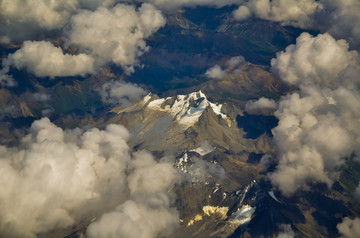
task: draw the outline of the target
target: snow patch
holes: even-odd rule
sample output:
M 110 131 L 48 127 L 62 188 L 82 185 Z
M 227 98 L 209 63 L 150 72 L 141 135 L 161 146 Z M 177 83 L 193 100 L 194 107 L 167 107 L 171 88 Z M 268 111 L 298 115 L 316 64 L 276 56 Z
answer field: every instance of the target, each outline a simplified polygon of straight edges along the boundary
M 148 104 L 148 108 L 155 109 L 160 109 L 162 104 L 165 102 L 165 99 L 157 99 L 152 101 Z M 147 96 L 144 99 L 145 102 L 145 99 Z
M 202 91 L 197 91 L 199 92 L 194 92 L 187 95 L 179 95 L 175 97 L 171 97 L 163 98 L 151 101 L 148 105 L 150 109 L 162 111 L 170 113 L 179 123 L 188 127 L 195 124 L 208 106 L 210 106 L 215 113 L 228 121 L 229 119 L 226 115 L 221 112 L 222 105 L 209 102 L 205 95 Z
M 219 190 L 221 186 L 220 184 L 216 183 L 215 188 L 214 186 L 213 192 L 208 195 L 209 198 L 212 198 L 211 194 L 215 194 L 218 190 L 219 192 Z
M 145 96 L 143 100 L 145 105 L 152 97 L 150 92 L 149 94 Z
M 268 192 L 271 197 L 276 201 L 279 203 L 281 203 L 276 197 L 274 193 L 274 191 L 270 191 Z
M 242 207 L 232 214 L 230 219 L 229 222 L 238 226 L 245 224 L 246 224 L 251 221 L 253 215 L 256 209 L 257 208 L 254 208 L 249 205 L 243 205 Z
M 216 103 L 213 103 L 209 102 L 210 105 L 215 114 L 222 116 L 223 119 L 224 117 L 224 119 L 228 117 L 223 113 L 222 114 L 221 109 L 223 105 L 218 103 L 214 104 Z
M 175 168 L 179 169 L 185 173 L 189 172 L 188 171 L 188 168 L 191 167 L 192 163 L 187 153 L 188 152 L 184 152 L 182 156 L 178 159 L 177 159 L 173 165 Z

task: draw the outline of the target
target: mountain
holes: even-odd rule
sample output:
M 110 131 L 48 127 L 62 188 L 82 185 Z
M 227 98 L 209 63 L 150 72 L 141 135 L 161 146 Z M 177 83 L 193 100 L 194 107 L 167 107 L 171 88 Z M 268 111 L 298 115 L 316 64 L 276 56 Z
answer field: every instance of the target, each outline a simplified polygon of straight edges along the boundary
M 17 87 L 0 86 L 0 157 L 8 162 L 11 151 L 24 152 L 30 137 L 35 135 L 31 124 L 46 116 L 65 136 L 72 148 L 88 149 L 82 144 L 87 135 L 97 132 L 104 137 L 107 126 L 112 124 L 125 126 L 126 139 L 112 142 L 120 148 L 125 143 L 130 163 L 124 164 L 123 178 L 126 184 L 128 174 L 133 173 L 136 154 L 147 150 L 154 161 L 153 167 L 159 163 L 165 163 L 177 173 L 177 180 L 170 189 L 141 197 L 149 196 L 149 208 L 159 207 L 158 198 L 176 212 L 176 225 L 172 237 L 339 237 L 337 226 L 346 217 L 360 217 L 360 203 L 354 194 L 360 181 L 360 167 L 355 152 L 344 159 L 338 171 L 329 171 L 339 176 L 330 188 L 322 183 L 312 183 L 303 190 L 285 197 L 272 182 L 270 177 L 279 167 L 279 149 L 273 133 L 280 121 L 279 112 L 274 112 L 281 106 L 292 113 L 289 101 L 293 102 L 315 91 L 303 85 L 290 85 L 279 79 L 274 73 L 270 61 L 289 45 L 296 43 L 296 39 L 304 30 L 275 21 L 264 20 L 253 17 L 242 21 L 234 20 L 233 12 L 238 6 L 232 5 L 219 8 L 202 6 L 177 9 L 161 9 L 167 24 L 144 41 L 144 52 L 137 55 L 134 73 L 125 72 L 124 68 L 113 62 L 100 66 L 96 73 L 80 76 L 56 77 L 37 77 L 25 69 L 10 67 L 8 73 L 16 79 Z M 122 208 L 107 208 L 100 214 L 92 213 L 84 217 L 73 219 L 73 225 L 58 227 L 58 222 L 44 232 L 33 232 L 38 237 L 71 238 L 88 237 L 88 227 L 96 223 L 104 216 Z M 46 39 L 68 55 L 77 55 L 84 50 L 80 46 L 68 45 L 66 36 Z M 330 110 L 322 119 L 335 119 L 337 93 L 327 95 L 332 88 L 313 95 L 326 97 Z M 305 126 L 319 119 L 308 115 L 303 121 L 289 120 L 284 123 L 289 133 L 301 133 L 297 126 Z M 0 55 L 2 59 L 22 48 L 21 44 L 0 44 Z M 255 104 L 263 97 L 269 105 L 255 114 L 248 107 Z M 111 146 L 99 139 L 99 154 L 106 156 Z M 26 163 L 16 160 L 16 168 L 21 172 Z M 212 76 L 206 72 L 215 68 L 220 72 L 220 76 Z M 296 104 L 300 108 L 313 102 L 310 100 Z M 104 97 L 103 87 L 110 82 L 117 82 L 108 87 Z M 142 177 L 136 182 L 150 187 Z M 356 74 L 356 66 L 346 68 L 352 70 L 349 75 Z M 123 192 L 132 199 L 129 186 Z M 109 179 L 100 185 L 105 187 L 113 181 Z M 95 171 L 94 177 L 99 177 L 92 164 L 87 167 Z M 0 214 L 0 233 L 3 225 Z M 345 91 L 338 90 L 339 94 L 346 95 Z M 357 87 L 355 82 L 349 92 Z M 288 136 L 284 140 L 291 141 L 292 137 Z M 319 34 L 315 29 L 309 33 Z M 231 63 L 235 56 L 237 63 Z M 125 87 L 117 88 L 116 83 Z M 159 237 L 169 237 L 160 233 Z M 89 197 L 97 198 L 95 193 Z M 88 208 L 81 205 L 80 210 Z M 131 32 L 138 30 L 135 26 Z M 318 111 L 326 110 L 325 106 Z M 66 187 L 72 184 L 61 184 Z
M 144 67 L 138 70 L 132 75 L 128 77 L 130 81 L 146 85 L 155 93 L 160 94 L 169 90 L 180 89 L 191 87 L 206 83 L 209 79 L 201 76 L 207 69 L 234 56 L 242 56 L 248 61 L 254 64 L 263 65 L 269 65 L 271 58 L 275 57 L 277 52 L 284 49 L 288 45 L 295 42 L 296 37 L 301 33 L 301 30 L 291 27 L 283 26 L 277 23 L 254 19 L 249 20 L 243 23 L 234 20 L 231 14 L 233 7 L 225 7 L 220 9 L 216 9 L 207 7 L 197 7 L 193 8 L 185 8 L 180 10 L 165 12 L 167 19 L 167 25 L 154 34 L 148 41 L 151 51 L 141 57 L 142 62 L 147 62 Z
M 173 166 L 183 173 L 184 180 L 175 188 L 177 209 L 180 213 L 181 226 L 177 232 L 178 237 L 270 237 L 282 232 L 283 225 L 290 226 L 292 231 L 302 237 L 336 237 L 335 225 L 341 221 L 340 217 L 357 214 L 356 209 L 349 208 L 346 204 L 353 200 L 342 193 L 343 189 L 338 183 L 331 190 L 321 187 L 300 197 L 295 196 L 288 198 L 273 190 L 265 176 L 272 168 L 260 163 L 260 159 L 264 154 L 271 155 L 275 152 L 271 144 L 271 135 L 267 134 L 265 129 L 255 137 L 248 137 L 247 133 L 252 133 L 251 128 L 241 123 L 262 119 L 246 119 L 246 115 L 231 102 L 222 104 L 210 101 L 202 91 L 197 91 L 189 94 L 163 98 L 150 94 L 140 101 L 129 107 L 117 107 L 111 110 L 111 115 L 105 124 L 114 123 L 125 125 L 130 131 L 132 135 L 130 142 L 135 150 L 146 149 L 151 151 L 160 158 L 167 154 L 175 155 Z M 239 122 L 239 117 L 244 117 L 243 122 Z

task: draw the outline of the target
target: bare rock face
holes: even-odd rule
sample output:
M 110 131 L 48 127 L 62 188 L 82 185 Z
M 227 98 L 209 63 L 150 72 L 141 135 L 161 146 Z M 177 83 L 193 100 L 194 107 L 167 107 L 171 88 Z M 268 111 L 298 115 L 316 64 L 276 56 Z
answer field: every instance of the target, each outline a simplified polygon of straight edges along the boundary
M 262 167 L 255 164 L 248 164 L 247 160 L 250 153 L 260 154 L 273 153 L 273 149 L 270 145 L 270 138 L 265 134 L 255 139 L 245 138 L 246 133 L 238 127 L 235 116 L 242 112 L 236 105 L 228 104 L 224 105 L 210 101 L 202 91 L 198 91 L 185 95 L 178 95 L 173 97 L 161 98 L 155 95 L 147 95 L 144 99 L 129 107 L 112 109 L 112 115 L 106 123 L 116 123 L 124 125 L 129 129 L 132 135 L 130 143 L 136 150 L 143 149 L 149 150 L 160 157 L 167 154 L 175 155 L 173 162 L 174 167 L 177 168 L 183 181 L 174 188 L 177 195 L 176 205 L 180 213 L 181 225 L 177 234 L 182 234 L 178 237 L 207 237 L 212 234 L 218 237 L 225 237 L 232 234 L 239 226 L 250 221 L 252 215 L 255 210 L 251 205 L 242 202 L 246 188 L 260 180 Z
M 201 143 L 206 141 L 215 147 L 236 154 L 244 151 L 260 153 L 271 153 L 268 139 L 264 136 L 254 140 L 244 139 L 245 133 L 237 127 L 236 118 L 236 112 L 232 112 L 230 107 L 226 105 L 226 114 L 223 109 L 224 105 L 218 103 L 210 102 L 204 93 L 200 91 L 185 95 L 181 95 L 165 98 L 159 98 L 153 95 L 148 95 L 141 101 L 131 107 L 123 108 L 115 108 L 111 111 L 117 114 L 109 119 L 109 123 L 117 123 L 125 125 L 132 133 L 131 143 L 138 149 L 145 148 L 152 151 L 164 151 L 170 148 L 174 151 L 180 153 L 186 150 L 196 149 Z

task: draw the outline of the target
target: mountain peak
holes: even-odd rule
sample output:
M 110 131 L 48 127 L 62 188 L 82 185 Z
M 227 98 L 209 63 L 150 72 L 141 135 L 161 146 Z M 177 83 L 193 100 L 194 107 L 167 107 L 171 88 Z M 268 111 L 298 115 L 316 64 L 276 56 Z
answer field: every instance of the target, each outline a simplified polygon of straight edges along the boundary
M 156 110 L 167 112 L 171 114 L 175 120 L 179 122 L 179 124 L 189 127 L 195 124 L 203 113 L 207 107 L 212 107 L 211 108 L 215 114 L 220 115 L 224 119 L 229 119 L 225 114 L 221 112 L 222 105 L 210 102 L 207 98 L 205 94 L 201 91 L 191 93 L 187 95 L 179 95 L 172 97 L 162 98 L 151 101 L 147 104 L 149 109 Z M 145 100 L 150 101 L 147 95 Z

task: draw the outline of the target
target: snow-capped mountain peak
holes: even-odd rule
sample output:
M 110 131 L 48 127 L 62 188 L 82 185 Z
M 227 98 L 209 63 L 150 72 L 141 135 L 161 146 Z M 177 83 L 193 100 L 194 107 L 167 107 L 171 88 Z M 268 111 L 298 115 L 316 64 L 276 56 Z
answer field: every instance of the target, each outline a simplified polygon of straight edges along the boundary
M 164 111 L 170 113 L 180 124 L 188 126 L 194 125 L 196 123 L 207 107 L 211 107 L 215 114 L 219 115 L 226 120 L 228 118 L 225 114 L 221 112 L 222 105 L 210 102 L 202 91 L 197 91 L 199 92 L 194 92 L 187 95 L 178 95 L 174 97 L 170 97 L 157 99 L 152 101 L 148 104 L 148 108 L 155 110 Z M 149 100 L 148 98 L 145 100 Z

